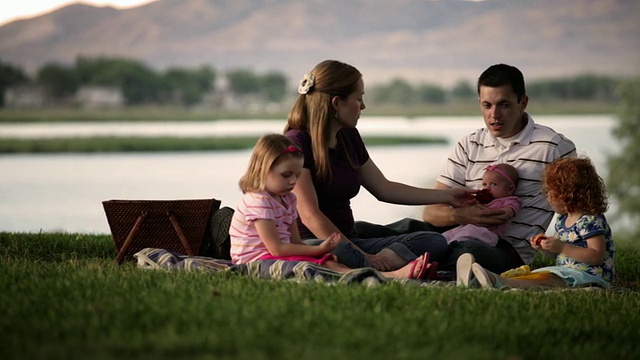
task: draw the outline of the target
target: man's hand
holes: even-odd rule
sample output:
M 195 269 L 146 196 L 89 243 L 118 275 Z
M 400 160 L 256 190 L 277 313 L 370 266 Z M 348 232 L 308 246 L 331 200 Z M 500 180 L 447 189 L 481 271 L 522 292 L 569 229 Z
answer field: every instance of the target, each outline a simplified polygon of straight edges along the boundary
M 458 208 L 455 209 L 454 216 L 455 222 L 459 224 L 471 224 L 488 228 L 491 228 L 505 223 L 512 218 L 512 212 L 508 209 L 490 209 L 480 204 L 479 204 Z

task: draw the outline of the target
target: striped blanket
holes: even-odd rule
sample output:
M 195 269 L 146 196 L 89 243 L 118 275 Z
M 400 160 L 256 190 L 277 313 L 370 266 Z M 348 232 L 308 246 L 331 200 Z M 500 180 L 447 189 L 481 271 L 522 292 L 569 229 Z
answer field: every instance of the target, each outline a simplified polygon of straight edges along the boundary
M 393 279 L 385 277 L 378 271 L 372 268 L 359 268 L 343 274 L 331 270 L 322 266 L 307 262 L 274 260 L 262 260 L 240 265 L 234 265 L 228 260 L 224 260 L 198 256 L 190 256 L 174 253 L 164 249 L 152 248 L 146 248 L 134 254 L 138 267 L 145 269 L 156 269 L 170 271 L 202 271 L 215 272 L 228 271 L 260 279 L 283 280 L 302 282 L 339 283 L 345 284 L 360 283 L 370 287 L 385 283 L 398 283 L 424 287 L 455 287 L 455 281 L 426 281 L 406 279 Z M 564 288 L 554 288 L 526 289 L 530 291 L 604 291 L 599 287 L 568 287 Z M 629 290 L 619 287 L 612 287 L 607 291 L 623 292 Z M 525 289 L 516 289 L 505 288 L 501 290 L 520 291 Z
M 240 265 L 233 265 L 230 261 L 205 257 L 177 254 L 164 249 L 146 248 L 134 254 L 138 267 L 148 269 L 159 269 L 171 271 L 208 271 L 212 272 L 229 271 L 261 279 L 288 280 L 303 282 L 344 283 L 362 283 L 368 286 L 373 286 L 388 282 L 399 282 L 405 284 L 422 285 L 434 285 L 439 282 L 433 282 L 405 279 L 392 279 L 385 277 L 378 271 L 372 268 L 358 268 L 343 274 L 309 262 L 299 261 L 262 260 Z

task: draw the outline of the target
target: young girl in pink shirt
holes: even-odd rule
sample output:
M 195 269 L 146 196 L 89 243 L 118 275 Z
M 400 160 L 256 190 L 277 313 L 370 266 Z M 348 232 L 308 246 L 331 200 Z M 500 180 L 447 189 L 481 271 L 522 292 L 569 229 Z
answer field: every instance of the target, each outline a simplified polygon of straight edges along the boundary
M 234 264 L 242 264 L 258 260 L 275 259 L 294 261 L 309 261 L 341 273 L 349 272 L 351 268 L 337 262 L 331 251 L 337 247 L 340 241 L 340 235 L 336 232 L 317 245 L 309 245 L 302 241 L 297 226 L 296 196 L 292 192 L 303 166 L 303 154 L 285 135 L 269 134 L 260 138 L 253 149 L 247 170 L 240 180 L 239 185 L 244 195 L 233 216 L 229 232 L 231 240 L 231 258 Z M 381 272 L 385 277 L 419 279 L 423 278 L 430 268 L 428 252 L 396 271 Z

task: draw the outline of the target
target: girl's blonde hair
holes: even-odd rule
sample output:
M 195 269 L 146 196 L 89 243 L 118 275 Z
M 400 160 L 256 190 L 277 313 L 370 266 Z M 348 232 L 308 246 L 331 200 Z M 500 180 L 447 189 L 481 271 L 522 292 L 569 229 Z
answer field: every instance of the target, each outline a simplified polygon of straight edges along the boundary
M 546 194 L 551 191 L 553 192 L 553 197 L 559 200 L 564 206 L 566 211 L 583 211 L 587 214 L 593 215 L 605 213 L 608 207 L 607 193 L 604 181 L 598 174 L 590 159 L 585 157 L 578 158 L 560 158 L 547 165 L 542 176 L 543 190 Z
M 300 149 L 289 139 L 285 136 L 280 134 L 268 134 L 261 137 L 257 142 L 253 149 L 248 166 L 247 170 L 239 181 L 239 186 L 243 193 L 265 191 L 267 177 L 269 170 L 281 160 L 291 158 L 302 158 L 303 155 Z
M 336 112 L 332 105 L 331 99 L 335 96 L 345 99 L 356 90 L 357 83 L 362 78 L 362 74 L 354 67 L 348 64 L 334 60 L 325 60 L 314 67 L 310 73 L 314 78 L 314 82 L 305 94 L 300 94 L 288 115 L 285 131 L 293 129 L 309 132 L 311 139 L 313 157 L 316 167 L 316 176 L 323 181 L 328 181 L 332 178 L 329 160 L 329 147 L 331 122 L 336 118 Z M 346 149 L 350 145 L 339 134 L 338 139 L 338 148 Z M 344 153 L 352 167 L 355 163 Z

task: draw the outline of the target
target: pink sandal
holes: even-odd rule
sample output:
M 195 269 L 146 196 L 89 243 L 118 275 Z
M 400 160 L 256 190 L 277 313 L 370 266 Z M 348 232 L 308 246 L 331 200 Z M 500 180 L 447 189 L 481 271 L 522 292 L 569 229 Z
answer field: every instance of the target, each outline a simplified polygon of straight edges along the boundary
M 433 266 L 429 262 L 429 258 L 430 256 L 428 252 L 427 252 L 422 255 L 416 259 L 411 262 L 413 264 L 411 268 L 410 273 L 408 279 L 423 279 L 427 271 Z M 416 275 L 416 266 L 420 266 L 420 267 Z M 422 262 L 419 261 L 422 260 Z M 431 277 L 431 272 L 430 275 Z
M 427 279 L 430 280 L 437 280 L 437 274 L 438 262 L 434 261 L 435 262 L 432 262 L 427 265 L 428 271 Z

